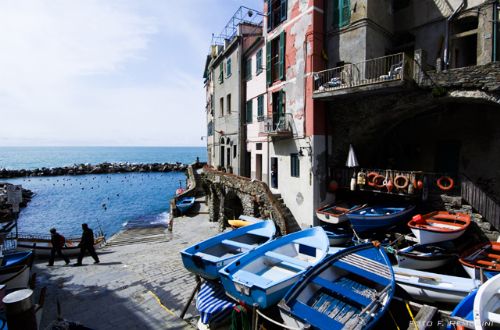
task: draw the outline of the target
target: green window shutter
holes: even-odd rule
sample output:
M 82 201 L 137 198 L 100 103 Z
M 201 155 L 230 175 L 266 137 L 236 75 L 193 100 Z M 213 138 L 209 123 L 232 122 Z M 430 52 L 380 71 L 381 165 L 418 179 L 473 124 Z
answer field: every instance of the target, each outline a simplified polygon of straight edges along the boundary
M 258 74 L 262 72 L 262 49 L 259 49 L 256 54 L 256 74 Z
M 279 52 L 278 56 L 279 64 L 279 79 L 284 81 L 285 75 L 285 31 L 282 31 L 279 36 Z
M 248 100 L 246 106 L 246 123 L 252 123 L 252 119 L 253 115 L 252 110 L 252 100 Z
M 252 63 L 251 58 L 248 58 L 245 63 L 245 77 L 247 81 L 252 79 Z
M 264 105 L 263 103 L 264 99 L 263 95 L 259 95 L 257 100 L 258 104 L 258 117 L 263 117 L 264 115 L 264 111 L 263 109 Z
M 231 71 L 231 59 L 228 59 L 227 62 L 226 69 L 226 73 L 227 77 L 231 76 L 232 72 Z
M 271 74 L 272 70 L 271 65 L 271 42 L 267 42 L 266 47 L 266 82 L 269 87 L 271 84 Z
M 219 66 L 219 83 L 221 83 L 222 84 L 224 79 L 223 76 L 223 62 L 221 62 Z
M 278 93 L 278 98 L 277 111 L 279 116 L 282 117 L 280 116 L 284 113 L 283 104 L 283 99 L 284 93 L 281 89 Z
M 340 0 L 340 4 L 339 8 L 340 12 L 339 19 L 339 27 L 342 27 L 348 25 L 350 21 L 350 0 Z
M 280 9 L 280 16 L 281 22 L 285 21 L 287 18 L 287 0 L 281 0 Z
M 267 31 L 269 31 L 271 30 L 273 25 L 272 18 L 272 0 L 267 0 Z
M 340 22 L 339 17 L 340 19 L 340 12 L 339 8 L 342 0 L 333 0 L 333 7 L 332 5 L 333 11 L 333 26 L 338 27 L 339 27 Z

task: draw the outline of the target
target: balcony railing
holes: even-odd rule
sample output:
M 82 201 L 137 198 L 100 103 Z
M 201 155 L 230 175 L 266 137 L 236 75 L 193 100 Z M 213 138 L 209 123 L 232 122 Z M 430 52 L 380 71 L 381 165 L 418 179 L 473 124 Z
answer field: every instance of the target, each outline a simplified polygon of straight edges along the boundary
M 314 73 L 314 93 L 319 93 L 333 91 L 343 89 L 382 83 L 393 81 L 401 81 L 410 79 L 411 75 L 411 70 L 410 59 L 403 53 L 399 53 L 356 63 L 350 64 Z
M 289 137 L 293 136 L 294 132 L 294 124 L 292 114 L 288 113 L 277 115 L 272 115 L 267 117 L 263 117 L 260 123 L 260 133 L 266 135 L 270 136 Z

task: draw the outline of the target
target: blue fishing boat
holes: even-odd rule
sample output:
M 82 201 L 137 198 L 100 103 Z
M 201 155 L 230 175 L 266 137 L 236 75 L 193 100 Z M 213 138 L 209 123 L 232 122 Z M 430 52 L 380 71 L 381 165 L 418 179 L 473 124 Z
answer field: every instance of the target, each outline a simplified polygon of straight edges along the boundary
M 241 257 L 226 267 L 220 270 L 221 280 L 227 294 L 235 300 L 244 302 L 249 306 L 256 304 L 260 308 L 264 309 L 274 305 L 281 299 L 298 278 L 302 274 L 310 267 L 316 265 L 324 259 L 329 249 L 329 241 L 322 227 L 314 227 L 284 236 L 279 239 L 267 243 Z
M 348 212 L 347 216 L 353 228 L 357 232 L 361 232 L 374 231 L 395 226 L 409 219 L 415 210 L 415 204 L 403 207 L 370 206 Z
M 25 264 L 31 267 L 31 263 L 33 262 L 33 252 L 31 251 L 23 251 L 21 252 L 17 252 L 6 254 L 4 254 L 1 262 L 1 266 L 0 267 L 4 268 L 14 266 L 21 265 L 25 265 Z
M 207 279 L 219 279 L 219 270 L 230 263 L 243 254 L 273 239 L 276 232 L 276 228 L 272 220 L 263 221 L 234 230 L 223 233 L 196 244 L 182 251 L 181 252 L 182 261 L 186 269 Z
M 176 206 L 179 211 L 181 214 L 185 214 L 194 204 L 195 200 L 195 197 L 183 197 L 176 201 Z
M 285 296 L 278 306 L 282 317 L 286 325 L 296 328 L 304 328 L 308 325 L 314 329 L 369 329 L 373 327 L 386 311 L 392 299 L 395 288 L 395 280 L 390 261 L 384 250 L 369 243 L 344 249 L 333 255 L 328 256 L 324 261 L 307 271 Z
M 450 316 L 454 317 L 458 317 L 466 321 L 470 321 L 471 329 L 475 327 L 473 325 L 474 319 L 473 308 L 474 304 L 474 300 L 476 296 L 478 290 L 476 289 L 468 295 L 455 307 Z M 448 325 L 446 329 L 449 330 L 453 330 L 456 328 L 452 325 Z

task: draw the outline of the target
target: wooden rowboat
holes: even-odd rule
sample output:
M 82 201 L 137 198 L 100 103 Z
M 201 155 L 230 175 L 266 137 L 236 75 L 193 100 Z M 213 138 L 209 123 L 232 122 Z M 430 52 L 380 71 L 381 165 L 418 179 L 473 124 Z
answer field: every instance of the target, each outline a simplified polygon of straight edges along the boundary
M 482 243 L 474 247 L 463 252 L 459 259 L 460 262 L 465 270 L 471 278 L 479 279 L 481 275 L 480 274 L 482 271 L 487 278 L 491 278 L 500 272 L 500 242 L 485 242 L 487 243 Z
M 335 202 L 319 207 L 316 211 L 316 215 L 320 221 L 329 224 L 338 224 L 344 222 L 348 220 L 347 213 L 360 208 L 365 207 L 366 205 L 356 205 L 340 202 Z
M 381 206 L 369 206 L 351 211 L 346 214 L 353 228 L 357 232 L 362 232 L 382 230 L 395 226 L 399 224 L 406 219 L 408 219 L 413 213 L 416 205 L 410 205 L 399 207 L 384 206 L 380 205 Z
M 35 255 L 41 257 L 49 257 L 51 253 L 52 246 L 50 236 L 41 236 L 25 235 L 19 234 L 17 240 L 17 250 L 33 250 Z M 66 242 L 64 247 L 62 249 L 63 254 L 67 256 L 75 256 L 79 254 L 80 250 L 78 246 L 80 242 L 80 237 L 73 237 L 71 238 L 66 238 Z M 104 236 L 99 236 L 94 239 L 94 248 L 99 248 L 104 244 L 105 240 Z
M 422 215 L 417 215 L 413 217 L 413 219 L 408 222 L 408 225 L 418 240 L 420 244 L 426 244 L 439 242 L 456 239 L 462 235 L 469 226 L 471 221 L 470 215 L 463 213 L 454 213 L 446 211 L 438 211 Z

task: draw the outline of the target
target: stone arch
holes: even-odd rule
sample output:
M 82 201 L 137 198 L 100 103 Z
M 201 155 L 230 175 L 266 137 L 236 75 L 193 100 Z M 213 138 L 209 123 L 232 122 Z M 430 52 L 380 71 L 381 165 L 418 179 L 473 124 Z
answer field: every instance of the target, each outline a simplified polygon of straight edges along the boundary
M 242 199 L 234 190 L 230 190 L 225 194 L 224 199 L 223 208 L 221 213 L 223 214 L 224 222 L 230 219 L 236 219 L 243 214 L 244 209 Z

